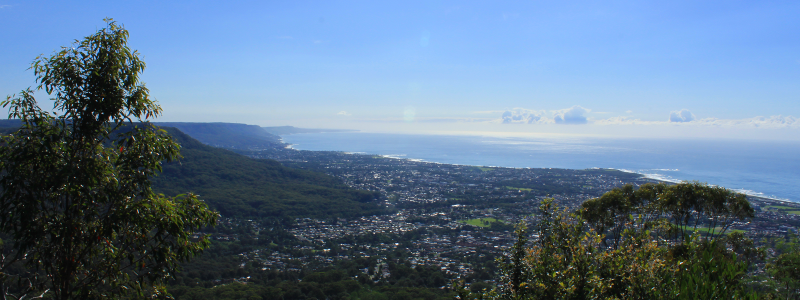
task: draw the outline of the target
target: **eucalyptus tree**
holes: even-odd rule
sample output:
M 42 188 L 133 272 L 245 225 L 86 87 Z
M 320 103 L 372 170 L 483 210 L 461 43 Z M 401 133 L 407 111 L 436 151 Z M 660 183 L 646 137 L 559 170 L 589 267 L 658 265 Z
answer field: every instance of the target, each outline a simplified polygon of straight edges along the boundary
M 744 195 L 718 186 L 710 186 L 704 183 L 695 182 L 684 182 L 667 187 L 658 197 L 662 211 L 668 216 L 670 222 L 676 226 L 679 240 L 684 241 L 694 232 L 703 227 L 707 238 L 713 240 L 724 235 L 733 223 L 734 220 L 744 220 L 754 217 L 754 210 Z
M 501 276 L 499 289 L 479 295 L 466 295 L 461 298 L 519 299 L 755 299 L 756 295 L 746 286 L 746 272 L 752 259 L 760 250 L 741 234 L 720 238 L 730 227 L 735 219 L 745 219 L 753 216 L 753 210 L 744 196 L 725 189 L 695 182 L 685 182 L 677 184 L 645 184 L 636 189 L 631 184 L 609 191 L 599 198 L 586 201 L 575 214 L 559 208 L 549 199 L 541 200 L 537 222 L 534 226 L 534 242 L 527 243 L 528 234 L 521 225 L 517 231 L 517 241 L 500 262 Z M 786 255 L 778 259 L 772 268 L 786 291 L 794 291 L 792 267 L 796 265 L 794 258 Z M 689 234 L 692 229 L 697 233 L 701 227 L 708 227 L 709 235 Z M 679 229 L 677 238 L 664 242 L 663 237 L 676 238 L 675 228 Z
M 663 235 L 683 241 L 700 228 L 704 236 L 711 240 L 717 239 L 726 233 L 735 220 L 741 221 L 754 217 L 754 210 L 750 205 L 745 196 L 725 188 L 697 182 L 684 182 L 675 184 L 645 184 L 636 189 L 630 184 L 612 190 L 597 198 L 585 201 L 577 211 L 590 227 L 596 232 L 605 236 L 603 241 L 606 246 L 618 247 L 624 230 L 636 228 L 657 229 L 656 231 L 664 231 Z
M 659 203 L 659 196 L 666 190 L 668 185 L 647 183 L 636 189 L 631 183 L 604 193 L 601 197 L 587 200 L 581 204 L 578 213 L 591 229 L 600 234 L 604 235 L 603 244 L 615 249 L 620 246 L 624 231 L 637 228 L 652 228 L 657 226 L 662 215 L 661 207 Z
M 170 196 L 154 193 L 149 180 L 161 171 L 161 162 L 180 159 L 179 145 L 164 131 L 150 125 L 147 120 L 162 113 L 161 107 L 149 97 L 148 89 L 138 79 L 146 64 L 127 45 L 128 31 L 110 19 L 106 19 L 107 26 L 68 47 L 64 47 L 50 56 L 38 56 L 31 65 L 39 87 L 52 97 L 53 111 L 49 112 L 39 107 L 32 88 L 6 98 L 2 105 L 9 108 L 9 118 L 21 119 L 22 125 L 18 131 L 3 138 L 0 151 L 0 235 L 3 239 L 0 276 L 4 298 L 88 299 L 160 297 L 166 295 L 165 282 L 179 267 L 179 263 L 196 255 L 210 244 L 207 237 L 195 234 L 201 227 L 216 224 L 217 215 L 193 194 Z

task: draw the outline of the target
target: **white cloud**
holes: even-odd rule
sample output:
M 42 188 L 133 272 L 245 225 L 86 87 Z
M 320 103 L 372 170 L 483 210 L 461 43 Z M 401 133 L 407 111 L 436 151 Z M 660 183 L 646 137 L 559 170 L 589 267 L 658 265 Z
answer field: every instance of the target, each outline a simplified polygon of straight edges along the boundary
M 765 117 L 761 116 L 743 119 L 724 119 L 710 118 L 695 120 L 693 123 L 700 125 L 730 127 L 748 127 L 771 128 L 800 128 L 800 119 L 790 116 L 784 116 L 779 115 L 775 116 Z
M 699 119 L 689 111 L 685 109 L 670 112 L 670 118 L 666 121 L 647 121 L 627 116 L 619 116 L 601 119 L 590 118 L 585 115 L 592 111 L 577 105 L 570 108 L 550 111 L 519 108 L 503 111 L 500 119 L 495 119 L 489 122 L 493 123 L 514 124 L 585 124 L 606 125 L 671 126 L 690 126 L 748 128 L 800 128 L 800 118 L 779 115 L 767 117 L 760 116 L 751 118 L 737 119 L 727 119 L 709 118 Z M 501 111 L 493 111 L 498 114 Z
M 351 116 L 351 114 L 345 111 L 341 111 L 336 114 L 338 115 L 347 116 Z
M 545 111 L 541 111 L 531 110 L 520 108 L 516 108 L 512 110 L 507 110 L 503 113 L 501 118 L 501 122 L 505 124 L 540 124 L 553 123 L 553 120 L 545 116 Z
M 567 109 L 556 111 L 553 118 L 556 124 L 585 124 L 588 122 L 587 117 L 583 115 L 591 111 L 580 106 L 576 105 Z
M 693 114 L 689 111 L 685 109 L 683 109 L 679 111 L 674 111 L 670 112 L 669 121 L 670 122 L 679 122 L 677 123 L 689 122 L 694 121 L 696 118 L 694 114 Z
M 606 125 L 671 126 L 690 126 L 748 128 L 800 128 L 800 118 L 779 115 L 767 117 L 760 116 L 751 118 L 737 119 L 727 119 L 709 118 L 699 119 L 689 111 L 685 109 L 670 112 L 670 118 L 666 121 L 647 121 L 627 116 L 619 116 L 601 119 L 590 118 L 585 115 L 592 111 L 577 105 L 570 108 L 550 111 L 519 108 L 503 111 L 501 118 L 488 121 L 492 123 L 515 124 L 585 124 Z M 501 111 L 493 111 L 498 114 Z
M 783 116 L 782 115 L 766 117 L 760 116 L 751 118 L 739 119 L 721 119 L 715 118 L 693 119 L 692 121 L 676 122 L 672 120 L 668 121 L 645 121 L 628 117 L 614 117 L 605 119 L 593 120 L 592 124 L 603 125 L 660 125 L 683 126 L 695 126 L 741 128 L 800 128 L 800 119 L 790 116 Z
M 589 122 L 585 114 L 591 111 L 590 110 L 577 105 L 570 108 L 550 111 L 540 110 L 533 110 L 521 108 L 516 108 L 504 111 L 499 122 L 506 124 L 585 124 Z
M 630 117 L 621 116 L 619 117 L 614 117 L 603 119 L 593 120 L 592 124 L 605 125 L 648 125 L 665 124 L 668 122 L 652 121 L 643 121 L 639 119 L 635 119 Z

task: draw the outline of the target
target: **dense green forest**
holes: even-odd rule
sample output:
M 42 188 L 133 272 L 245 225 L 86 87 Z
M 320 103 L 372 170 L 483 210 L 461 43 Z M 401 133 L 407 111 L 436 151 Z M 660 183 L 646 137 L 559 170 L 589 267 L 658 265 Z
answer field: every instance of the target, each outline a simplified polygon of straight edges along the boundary
M 288 168 L 275 161 L 267 160 L 254 160 L 227 150 L 212 147 L 203 144 L 177 129 L 165 128 L 169 133 L 181 146 L 182 159 L 178 162 L 168 163 L 163 166 L 163 173 L 153 178 L 153 189 L 161 193 L 167 194 L 196 193 L 212 207 L 224 216 L 263 218 L 287 218 L 306 217 L 321 218 L 352 217 L 386 213 L 375 201 L 380 197 L 379 193 L 351 189 L 332 176 L 310 171 Z
M 237 149 L 261 149 L 281 146 L 279 136 L 270 133 L 259 126 L 234 123 L 208 123 L 186 122 L 155 122 L 154 124 L 161 127 L 173 127 L 207 145 Z

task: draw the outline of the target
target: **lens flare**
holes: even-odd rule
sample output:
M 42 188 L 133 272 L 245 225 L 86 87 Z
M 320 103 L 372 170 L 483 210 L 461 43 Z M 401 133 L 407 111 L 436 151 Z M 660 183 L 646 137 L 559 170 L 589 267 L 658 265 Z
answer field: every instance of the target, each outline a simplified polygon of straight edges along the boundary
M 406 107 L 404 111 L 404 117 L 403 117 L 406 122 L 413 122 L 415 118 L 416 111 L 414 107 L 410 106 L 408 107 Z

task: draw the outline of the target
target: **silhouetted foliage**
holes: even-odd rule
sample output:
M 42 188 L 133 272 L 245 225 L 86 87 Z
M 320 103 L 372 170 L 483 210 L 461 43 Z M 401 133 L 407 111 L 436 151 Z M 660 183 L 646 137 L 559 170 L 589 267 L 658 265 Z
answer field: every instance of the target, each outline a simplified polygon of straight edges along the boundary
M 53 113 L 40 109 L 30 88 L 21 92 L 19 97 L 10 97 L 1 104 L 10 109 L 9 118 L 19 118 L 20 128 L 4 138 L 0 152 L 0 231 L 3 237 L 0 276 L 4 298 L 43 297 L 49 299 L 102 299 L 160 297 L 165 295 L 165 281 L 178 270 L 180 263 L 200 253 L 209 244 L 207 237 L 193 238 L 193 233 L 202 227 L 215 224 L 217 215 L 193 194 L 170 197 L 154 193 L 150 179 L 161 171 L 161 161 L 179 158 L 179 147 L 165 132 L 145 123 L 119 132 L 114 132 L 134 120 L 140 122 L 162 113 L 159 105 L 148 97 L 148 90 L 137 79 L 145 66 L 136 53 L 127 47 L 128 32 L 109 19 L 106 27 L 69 47 L 64 47 L 49 57 L 38 57 L 32 65 L 39 87 L 55 98 Z

